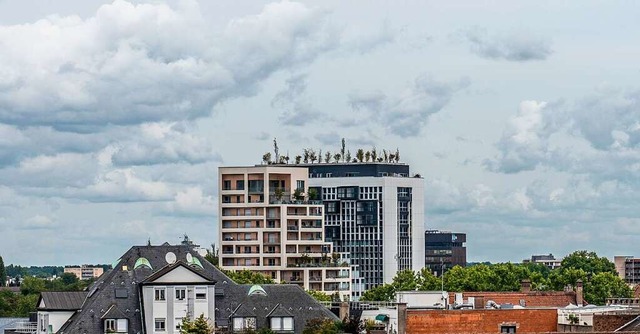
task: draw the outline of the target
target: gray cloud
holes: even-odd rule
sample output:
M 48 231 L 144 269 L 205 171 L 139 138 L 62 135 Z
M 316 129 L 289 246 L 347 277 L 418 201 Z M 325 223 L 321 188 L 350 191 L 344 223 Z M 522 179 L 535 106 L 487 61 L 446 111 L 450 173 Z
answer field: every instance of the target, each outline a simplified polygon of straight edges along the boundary
M 469 44 L 471 51 L 481 57 L 496 60 L 503 60 L 521 62 L 527 61 L 544 60 L 552 54 L 551 43 L 547 40 L 524 31 L 514 31 L 507 34 L 497 35 L 490 35 L 485 28 L 475 27 L 461 32 L 462 38 Z
M 426 75 L 421 75 L 416 78 L 412 85 L 396 96 L 388 96 L 381 92 L 354 93 L 349 96 L 349 105 L 356 111 L 366 111 L 372 119 L 385 128 L 391 133 L 404 138 L 418 136 L 425 125 L 430 115 L 437 113 L 447 106 L 455 93 L 460 90 L 465 88 L 470 84 L 468 79 L 464 78 L 457 82 L 449 83 L 438 82 Z

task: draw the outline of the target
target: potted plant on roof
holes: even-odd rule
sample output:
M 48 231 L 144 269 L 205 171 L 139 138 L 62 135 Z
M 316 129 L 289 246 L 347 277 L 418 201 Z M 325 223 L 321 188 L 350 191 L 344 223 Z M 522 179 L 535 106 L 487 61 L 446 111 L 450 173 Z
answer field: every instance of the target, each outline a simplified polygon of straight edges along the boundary
M 300 188 L 298 188 L 294 190 L 293 196 L 296 201 L 303 201 L 304 199 L 304 194 L 302 189 Z

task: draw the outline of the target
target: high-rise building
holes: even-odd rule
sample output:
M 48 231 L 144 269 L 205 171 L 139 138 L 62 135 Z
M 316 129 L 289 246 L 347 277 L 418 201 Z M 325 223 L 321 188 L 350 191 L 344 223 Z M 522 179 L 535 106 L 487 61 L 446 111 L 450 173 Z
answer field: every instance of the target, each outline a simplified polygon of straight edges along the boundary
M 441 276 L 445 272 L 457 265 L 464 267 L 466 264 L 466 234 L 462 233 L 455 233 L 447 231 L 429 230 L 425 232 L 425 267 L 437 276 Z
M 325 240 L 332 242 L 335 250 L 350 260 L 352 268 L 352 281 L 353 299 L 358 300 L 364 291 L 386 283 L 390 283 L 397 272 L 405 269 L 420 270 L 424 265 L 424 181 L 420 176 L 412 177 L 408 165 L 400 163 L 368 163 L 339 163 L 305 164 L 309 171 L 309 184 L 322 198 L 325 208 Z
M 334 252 L 331 242 L 325 242 L 325 229 L 322 203 L 317 193 L 309 189 L 308 174 L 307 168 L 279 165 L 235 167 L 219 167 L 219 243 L 220 247 L 219 260 L 222 268 L 232 270 L 247 269 L 263 273 L 277 281 L 297 284 L 305 289 L 321 291 L 330 294 L 338 293 L 342 298 L 350 298 L 351 291 L 350 276 L 350 269 L 347 258 L 340 259 Z

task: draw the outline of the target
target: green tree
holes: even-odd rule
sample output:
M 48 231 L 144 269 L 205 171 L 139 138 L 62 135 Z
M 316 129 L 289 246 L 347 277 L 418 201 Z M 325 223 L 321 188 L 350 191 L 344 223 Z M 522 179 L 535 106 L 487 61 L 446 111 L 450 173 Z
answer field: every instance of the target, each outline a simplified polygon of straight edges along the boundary
M 7 279 L 6 271 L 3 260 L 2 256 L 0 256 L 0 286 L 4 286 Z
M 395 296 L 396 290 L 392 284 L 385 284 L 375 287 L 364 292 L 360 300 L 367 301 L 392 301 Z
M 239 284 L 274 284 L 275 282 L 269 277 L 261 273 L 256 272 L 244 269 L 239 271 L 224 271 L 225 274 L 235 282 Z
M 441 279 L 433 275 L 431 271 L 426 268 L 422 268 L 415 276 L 417 286 L 417 290 L 424 291 L 436 291 L 441 289 Z
M 563 259 L 561 264 L 561 268 L 568 268 L 581 269 L 586 273 L 593 275 L 603 272 L 609 272 L 613 274 L 617 274 L 614 264 L 605 257 L 599 257 L 594 251 L 579 250 L 581 251 L 576 251 L 570 254 Z
M 397 273 L 393 279 L 392 283 L 394 291 L 413 291 L 417 289 L 416 274 L 411 270 L 404 270 Z
M 328 302 L 332 301 L 332 296 L 329 295 L 323 292 L 314 290 L 306 290 L 306 292 L 318 301 L 321 301 Z
M 79 280 L 76 275 L 75 275 L 71 273 L 63 273 L 60 277 L 61 282 L 66 286 L 67 286 L 75 284 L 79 282 Z
M 339 334 L 341 325 L 339 325 L 332 321 L 328 319 L 322 318 L 315 318 L 307 321 L 302 333 L 305 334 Z
M 185 317 L 182 321 L 180 332 L 182 334 L 210 334 L 214 332 L 214 326 L 210 325 L 207 319 L 205 319 L 202 313 L 200 316 L 192 321 Z
M 20 287 L 21 292 L 23 295 L 36 294 L 46 290 L 45 281 L 42 279 L 34 277 L 25 277 Z
M 631 298 L 633 293 L 631 289 L 620 277 L 609 272 L 601 272 L 592 276 L 588 282 L 584 285 L 584 296 L 585 300 L 592 304 L 599 305 L 604 305 L 607 298 Z

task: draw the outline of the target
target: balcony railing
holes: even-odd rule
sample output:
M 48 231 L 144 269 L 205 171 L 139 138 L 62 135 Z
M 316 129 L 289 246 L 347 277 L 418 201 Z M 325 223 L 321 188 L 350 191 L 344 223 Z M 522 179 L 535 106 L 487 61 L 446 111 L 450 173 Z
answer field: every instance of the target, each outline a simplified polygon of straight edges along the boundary
M 17 333 L 36 333 L 38 329 L 37 323 L 35 322 L 19 321 L 21 322 L 16 322 L 12 324 L 5 328 L 5 330 L 10 331 Z

